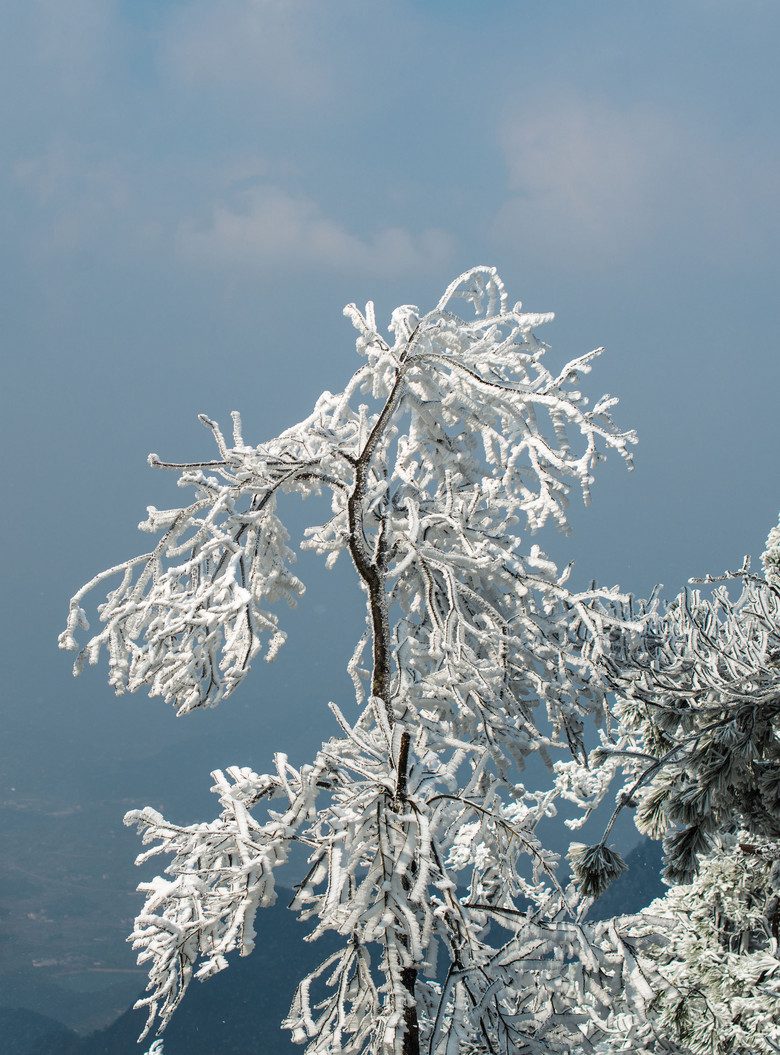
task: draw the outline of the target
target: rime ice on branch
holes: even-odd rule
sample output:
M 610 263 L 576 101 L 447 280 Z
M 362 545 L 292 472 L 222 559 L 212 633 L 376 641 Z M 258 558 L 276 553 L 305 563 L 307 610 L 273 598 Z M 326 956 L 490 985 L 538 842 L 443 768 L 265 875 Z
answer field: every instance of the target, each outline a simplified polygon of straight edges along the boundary
M 640 629 L 613 634 L 611 653 L 602 664 L 616 693 L 610 719 L 601 731 L 602 742 L 586 765 L 576 760 L 559 767 L 559 787 L 588 783 L 592 809 L 608 791 L 611 777 L 620 770 L 625 781 L 613 819 L 626 806 L 636 808 L 635 823 L 642 833 L 664 841 L 666 857 L 665 877 L 672 883 L 691 884 L 702 861 L 715 851 L 721 836 L 742 831 L 749 837 L 775 844 L 780 858 L 780 581 L 777 574 L 780 528 L 771 530 L 763 556 L 764 576 L 750 572 L 748 557 L 739 571 L 690 581 L 708 589 L 685 589 L 669 603 L 632 601 L 622 606 L 625 624 L 635 621 Z
M 551 318 L 511 307 L 495 269 L 479 267 L 456 279 L 430 313 L 405 305 L 392 314 L 390 342 L 377 331 L 373 307 L 344 309 L 358 331 L 357 349 L 365 361 L 341 394 L 323 393 L 309 417 L 266 443 L 247 447 L 236 415 L 231 445 L 209 418 L 219 457 L 191 465 L 153 464 L 178 470 L 196 498 L 184 509 L 151 510 L 141 529 L 161 534 L 153 549 L 96 577 L 74 597 L 62 646 L 75 650 L 87 593 L 113 576 L 121 579 L 98 610 L 102 626 L 78 656 L 76 671 L 106 650 L 117 692 L 145 687 L 185 711 L 214 704 L 234 690 L 261 649 L 270 660 L 284 639 L 273 604 L 302 594 L 276 504 L 284 494 L 329 493 L 332 513 L 326 523 L 308 529 L 305 544 L 332 563 L 345 551 L 366 597 L 366 630 L 349 664 L 359 710 L 354 720 L 330 705 L 341 732 L 324 744 L 312 764 L 296 769 L 280 754 L 270 776 L 237 769 L 213 775 L 223 814 L 209 825 L 173 826 L 149 808 L 128 814 L 155 853 L 174 855 L 166 875 L 143 887 L 148 897 L 132 936 L 141 962 L 150 964 L 149 1021 L 165 1025 L 191 978 L 223 969 L 230 950 L 251 951 L 255 910 L 274 901 L 274 870 L 295 840 L 308 847 L 311 865 L 292 906 L 313 925 L 311 937 L 335 930 L 344 946 L 301 982 L 285 1024 L 310 1053 L 570 1052 L 612 1036 L 632 1040 L 635 1050 L 663 1050 L 642 1012 L 661 982 L 613 923 L 587 924 L 577 891 L 557 879 L 558 858 L 541 844 L 537 824 L 554 812 L 560 787 L 532 793 L 517 781 L 529 754 L 584 761 L 583 721 L 604 715 L 612 641 L 634 630 L 615 591 L 572 592 L 556 566 L 537 546 L 521 552 L 518 526 L 534 531 L 550 519 L 565 530 L 567 498 L 573 487 L 588 500 L 592 469 L 609 448 L 628 460 L 633 434 L 616 430 L 609 413 L 616 400 L 605 396 L 591 408 L 577 386 L 599 352 L 588 354 L 551 373 L 533 329 Z M 619 992 L 636 1013 L 629 1027 L 612 1012 Z M 565 781 L 560 781 L 568 799 L 591 795 L 587 781 Z

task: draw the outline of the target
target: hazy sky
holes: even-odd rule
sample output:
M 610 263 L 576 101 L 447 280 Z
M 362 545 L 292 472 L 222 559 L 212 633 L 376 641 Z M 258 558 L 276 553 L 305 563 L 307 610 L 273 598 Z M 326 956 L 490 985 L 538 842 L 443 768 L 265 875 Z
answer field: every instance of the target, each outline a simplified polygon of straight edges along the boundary
M 139 551 L 147 539 L 134 531 L 148 503 L 170 507 L 183 498 L 172 476 L 146 467 L 149 450 L 174 461 L 211 456 L 210 437 L 195 419 L 200 411 L 224 421 L 240 408 L 248 441 L 261 441 L 306 414 L 322 388 L 339 389 L 357 365 L 352 327 L 340 314 L 344 303 L 374 298 L 380 319 L 402 302 L 429 308 L 452 277 L 474 263 L 497 264 L 514 300 L 558 316 L 540 335 L 551 344 L 551 365 L 605 344 L 586 386 L 595 399 L 607 390 L 622 399 L 614 417 L 640 434 L 633 475 L 616 459 L 604 466 L 589 510 L 573 509 L 573 538 L 544 538 L 559 563 L 576 558 L 578 582 L 596 578 L 644 595 L 660 580 L 671 595 L 691 576 L 738 566 L 747 551 L 757 559 L 778 511 L 778 323 L 780 7 L 775 0 L 482 0 L 221 0 L 4 0 L 0 52 L 0 281 L 5 471 L 3 574 L 4 724 L 32 788 L 44 788 L 54 765 L 85 773 L 93 756 L 145 757 L 183 740 L 166 772 L 171 786 L 208 786 L 208 769 L 236 761 L 265 767 L 277 747 L 299 759 L 333 729 L 323 705 L 350 686 L 338 672 L 360 620 L 360 597 L 343 576 L 328 580 L 312 559 L 300 564 L 311 593 L 287 625 L 291 640 L 273 669 L 258 663 L 247 685 L 217 712 L 177 721 L 159 700 L 111 698 L 103 668 L 72 681 L 69 657 L 55 649 L 71 593 L 98 570 Z

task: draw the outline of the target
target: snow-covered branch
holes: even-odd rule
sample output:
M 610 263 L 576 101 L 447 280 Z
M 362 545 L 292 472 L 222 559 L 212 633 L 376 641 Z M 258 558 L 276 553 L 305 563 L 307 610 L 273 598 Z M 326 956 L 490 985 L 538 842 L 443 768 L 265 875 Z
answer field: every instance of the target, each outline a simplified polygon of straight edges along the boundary
M 149 809 L 128 814 L 151 846 L 141 857 L 171 853 L 166 875 L 141 886 L 148 899 L 132 936 L 142 962 L 151 963 L 148 1013 L 164 1027 L 190 980 L 224 968 L 229 951 L 251 949 L 255 910 L 274 898 L 273 873 L 295 840 L 309 849 L 309 873 L 297 887 L 293 907 L 312 927 L 309 938 L 336 931 L 344 945 L 299 985 L 286 1024 L 312 1054 L 409 1055 L 463 1052 L 573 1052 L 616 1039 L 622 1029 L 639 1051 L 666 1050 L 642 1015 L 665 981 L 617 924 L 587 924 L 587 902 L 559 876 L 559 858 L 544 846 L 537 827 L 562 796 L 588 806 L 602 793 L 599 780 L 584 779 L 586 719 L 609 721 L 608 694 L 627 677 L 619 651 L 647 638 L 647 615 L 615 590 L 570 591 L 567 576 L 536 544 L 524 549 L 520 531 L 534 532 L 550 521 L 565 531 L 567 502 L 573 488 L 588 501 L 593 468 L 612 449 L 628 462 L 634 435 L 613 426 L 609 395 L 590 405 L 578 387 L 599 352 L 590 352 L 551 372 L 534 328 L 552 318 L 511 306 L 496 270 L 479 266 L 454 280 L 432 312 L 405 305 L 392 313 L 389 341 L 378 333 L 373 306 L 347 308 L 364 362 L 340 394 L 323 393 L 309 417 L 265 444 L 246 446 L 236 414 L 232 443 L 206 418 L 220 457 L 203 463 L 152 463 L 181 473 L 180 484 L 196 488 L 193 504 L 166 512 L 151 510 L 142 529 L 162 534 L 153 550 L 99 575 L 74 596 L 62 647 L 78 651 L 88 595 L 116 575 L 120 582 L 97 608 L 102 627 L 81 650 L 76 667 L 108 650 L 112 683 L 119 692 L 144 687 L 185 711 L 214 704 L 235 690 L 261 647 L 271 659 L 284 638 L 273 604 L 302 594 L 279 510 L 286 494 L 329 494 L 328 521 L 308 527 L 303 545 L 322 555 L 328 566 L 346 552 L 366 597 L 366 630 L 348 665 L 358 700 L 355 719 L 331 705 L 341 733 L 324 742 L 313 764 L 296 769 L 279 755 L 276 774 L 262 777 L 243 769 L 214 774 L 223 812 L 214 823 L 177 828 Z M 528 757 L 537 750 L 548 765 L 558 758 L 557 784 L 538 792 L 517 782 Z M 618 992 L 627 1022 L 615 1016 Z

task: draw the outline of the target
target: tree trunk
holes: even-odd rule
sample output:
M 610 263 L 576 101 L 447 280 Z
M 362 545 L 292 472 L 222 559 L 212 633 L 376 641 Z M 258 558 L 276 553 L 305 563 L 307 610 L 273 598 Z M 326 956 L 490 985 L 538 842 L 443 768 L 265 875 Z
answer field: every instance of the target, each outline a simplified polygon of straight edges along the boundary
M 362 503 L 365 493 L 365 485 L 371 458 L 384 430 L 389 424 L 403 384 L 403 377 L 400 371 L 394 386 L 355 464 L 354 486 L 348 500 L 349 548 L 354 565 L 368 591 L 368 603 L 372 634 L 372 670 L 371 693 L 383 701 L 388 721 L 392 729 L 395 721 L 390 693 L 390 639 L 384 577 L 383 528 L 380 528 L 374 555 L 370 554 L 365 536 Z M 403 1041 L 403 1055 L 419 1055 L 419 1026 L 416 999 L 417 968 L 407 967 L 401 970 L 401 980 L 411 999 L 403 1014 L 405 1029 Z M 395 806 L 402 809 L 406 795 L 408 758 L 410 735 L 405 730 L 401 737 L 398 761 L 391 759 L 391 765 L 396 764 L 396 785 Z M 404 888 L 409 890 L 409 884 L 405 881 Z

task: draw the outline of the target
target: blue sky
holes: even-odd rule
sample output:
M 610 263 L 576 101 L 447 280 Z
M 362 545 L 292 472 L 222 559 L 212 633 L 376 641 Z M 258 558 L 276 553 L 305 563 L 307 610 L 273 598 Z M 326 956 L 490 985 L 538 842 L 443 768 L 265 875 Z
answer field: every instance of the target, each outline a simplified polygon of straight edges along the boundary
M 240 408 L 247 439 L 262 440 L 305 415 L 321 389 L 341 387 L 356 365 L 353 334 L 340 308 L 373 297 L 381 318 L 402 302 L 431 306 L 452 277 L 474 263 L 496 264 L 511 293 L 531 310 L 557 312 L 545 334 L 553 364 L 605 344 L 587 386 L 594 399 L 607 390 L 621 398 L 615 419 L 640 433 L 634 474 L 608 462 L 588 510 L 572 509 L 573 537 L 543 539 L 560 564 L 575 558 L 580 583 L 593 578 L 645 595 L 660 580 L 671 595 L 691 576 L 738 566 L 746 551 L 758 556 L 779 508 L 777 250 L 780 233 L 780 137 L 778 128 L 780 7 L 769 0 L 411 2 L 367 0 L 31 0 L 5 4 L 0 52 L 0 273 L 6 507 L 3 572 L 6 729 L 30 758 L 29 787 L 42 787 L 52 757 L 87 767 L 91 753 L 137 752 L 190 737 L 194 775 L 206 790 L 208 769 L 235 761 L 267 766 L 274 748 L 300 757 L 331 730 L 321 704 L 349 690 L 340 665 L 352 649 L 341 630 L 360 623 L 360 600 L 345 578 L 326 579 L 308 559 L 301 564 L 311 595 L 288 625 L 291 639 L 275 667 L 259 669 L 223 712 L 178 723 L 159 701 L 111 699 L 102 672 L 90 671 L 76 684 L 55 642 L 72 592 L 95 572 L 139 550 L 136 526 L 148 504 L 174 505 L 174 478 L 147 469 L 149 450 L 176 461 L 210 455 L 209 437 L 195 420 L 200 411 L 222 420 Z M 256 737 L 257 754 L 236 759 L 211 731 L 219 728 L 243 750 Z

